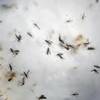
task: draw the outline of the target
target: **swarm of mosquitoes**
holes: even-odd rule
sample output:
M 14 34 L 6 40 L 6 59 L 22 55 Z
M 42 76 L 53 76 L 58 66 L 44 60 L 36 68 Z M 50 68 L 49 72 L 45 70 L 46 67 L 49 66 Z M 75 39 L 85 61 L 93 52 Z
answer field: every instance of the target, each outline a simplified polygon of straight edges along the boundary
M 80 34 L 76 37 L 75 42 L 75 44 L 67 43 L 64 41 L 64 38 L 63 40 L 60 34 L 58 38 L 59 44 L 59 48 L 60 46 L 63 50 L 64 49 L 68 51 L 71 50 L 76 51 L 77 50 L 82 46 L 83 46 L 88 50 L 92 51 L 96 49 L 94 48 L 96 47 L 90 46 L 90 44 L 89 40 L 84 37 L 84 36 Z M 47 55 L 50 55 L 51 53 L 51 52 L 50 48 L 53 42 L 54 41 L 49 40 L 45 40 L 45 41 L 48 46 L 46 52 Z M 57 56 L 61 59 L 64 59 L 63 55 L 65 55 L 61 52 L 57 53 L 56 56 Z
M 76 45 L 71 44 L 67 43 L 62 39 L 61 35 L 58 36 L 59 45 L 62 49 L 69 50 L 71 49 L 74 50 L 78 49 L 81 45 L 84 45 L 88 51 L 89 49 L 90 51 L 95 50 L 95 47 L 89 46 L 90 42 L 87 40 L 88 41 L 84 41 L 84 37 L 82 35 L 78 35 L 76 39 L 75 38 Z M 15 72 L 13 67 L 10 63 L 8 66 L 9 66 L 9 71 L 7 73 L 6 77 L 8 82 L 9 82 L 13 81 L 16 77 L 16 72 Z M 26 71 L 28 72 L 23 72 L 23 76 L 21 82 L 20 81 L 20 86 L 26 85 L 25 84 L 26 81 L 29 77 L 30 70 Z M 51 47 L 53 43 L 53 41 L 49 40 L 44 40 L 48 46 L 46 50 L 46 54 L 49 55 L 51 55 L 52 51 L 51 53 Z M 91 71 L 92 72 L 98 74 L 99 74 L 100 68 L 100 66 L 98 65 L 93 65 L 93 67 Z M 12 55 L 17 56 L 20 52 L 20 50 L 12 48 L 9 49 Z M 17 35 L 19 34 L 15 34 L 15 35 L 17 42 L 21 42 L 22 40 L 23 39 L 21 34 Z M 64 56 L 64 54 L 60 52 L 55 55 L 61 59 L 64 59 L 63 54 Z M 46 96 L 42 94 L 42 96 L 41 94 L 38 98 L 38 100 L 48 99 L 47 98 Z M 34 26 L 39 30 L 40 30 L 40 26 L 36 23 L 33 23 Z M 83 20 L 86 18 L 86 14 L 84 12 L 81 17 L 82 21 Z M 75 96 L 79 96 L 79 92 L 75 91 L 77 92 L 75 92 L 70 95 Z M 71 19 L 68 19 L 67 18 L 66 23 L 70 23 L 74 20 Z M 32 38 L 34 36 L 30 33 L 32 32 L 27 32 L 27 35 Z M 10 8 L 6 5 L 1 6 L 7 9 Z M 99 4 L 99 0 L 95 0 L 97 4 L 98 2 Z M 4 21 L 0 20 L 0 24 L 1 23 Z M 6 98 L 5 100 L 7 100 Z

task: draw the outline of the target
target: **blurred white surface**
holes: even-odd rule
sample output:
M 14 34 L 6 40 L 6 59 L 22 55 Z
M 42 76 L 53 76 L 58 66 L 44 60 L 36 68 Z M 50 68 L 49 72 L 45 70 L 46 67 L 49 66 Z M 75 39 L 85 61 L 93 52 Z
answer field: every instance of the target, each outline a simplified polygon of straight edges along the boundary
M 100 39 L 100 33 L 99 35 L 100 30 L 99 25 L 100 27 L 100 3 L 93 0 L 0 0 L 0 96 L 0 100 L 4 100 L 3 96 L 9 100 L 38 100 L 38 96 L 45 95 L 47 98 L 47 100 L 100 100 L 100 74 L 95 73 L 90 71 L 94 68 L 93 65 L 100 65 L 100 45 L 99 47 Z M 90 46 L 95 47 L 95 50 L 87 50 L 86 48 L 82 47 L 75 53 L 66 50 L 59 47 L 59 40 L 58 42 L 59 33 L 67 42 L 72 43 L 75 38 L 80 34 L 81 34 L 90 40 Z M 8 82 L 5 76 L 9 69 L 9 64 L 13 65 L 13 71 L 16 72 L 16 78 L 12 81 Z M 30 70 L 28 79 L 25 80 L 25 84 L 22 86 L 18 85 L 23 76 L 23 72 L 27 72 L 27 70 Z M 51 55 L 46 55 L 46 51 L 48 47 L 45 40 L 49 40 L 54 41 L 50 47 Z M 10 52 L 10 48 L 16 49 L 20 50 L 19 55 L 15 56 Z M 17 40 L 15 34 L 22 36 L 22 39 L 19 43 Z M 63 53 L 63 60 L 55 55 L 60 52 Z M 77 92 L 80 94 L 77 96 L 73 96 L 72 93 Z M 32 35 L 32 37 L 27 34 L 29 31 Z M 37 23 L 38 27 L 34 26 L 34 23 Z M 72 22 L 65 22 L 70 21 Z M 100 73 L 99 69 L 98 70 Z

